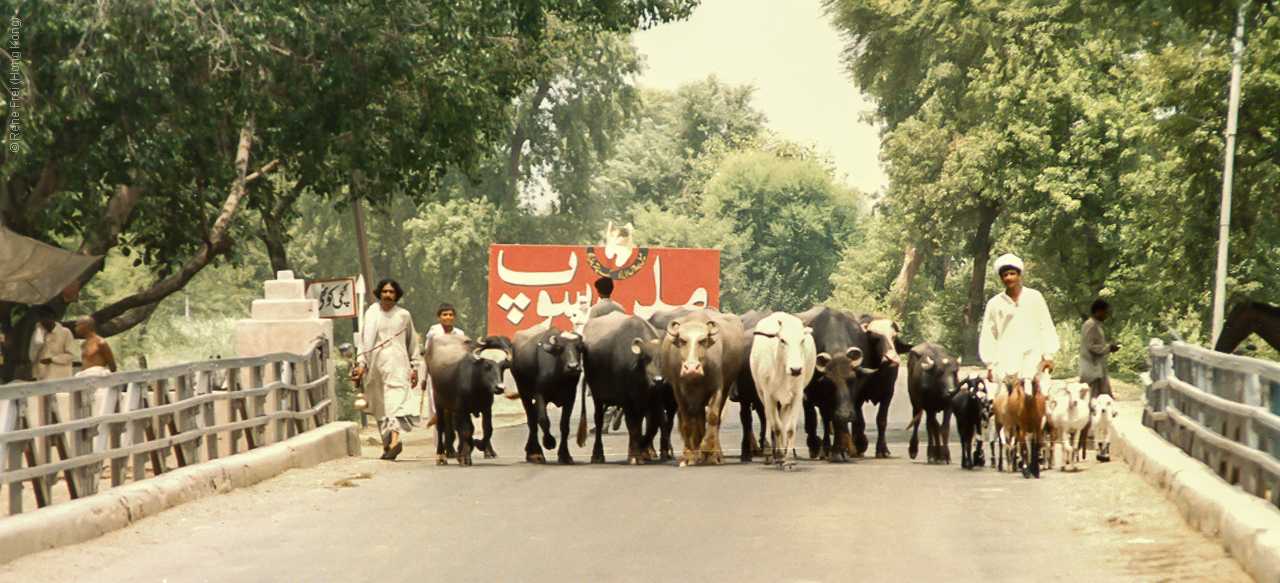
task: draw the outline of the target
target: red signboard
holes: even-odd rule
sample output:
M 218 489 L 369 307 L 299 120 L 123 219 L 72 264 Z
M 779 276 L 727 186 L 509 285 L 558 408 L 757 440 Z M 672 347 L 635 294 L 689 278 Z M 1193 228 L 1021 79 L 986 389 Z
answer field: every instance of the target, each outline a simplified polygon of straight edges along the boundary
M 719 251 L 699 249 L 502 245 L 490 246 L 488 334 L 508 336 L 551 319 L 553 327 L 571 331 L 570 316 L 596 303 L 598 296 L 592 284 L 603 275 L 609 275 L 616 282 L 612 298 L 632 314 L 648 317 L 653 312 L 676 306 L 719 308 Z

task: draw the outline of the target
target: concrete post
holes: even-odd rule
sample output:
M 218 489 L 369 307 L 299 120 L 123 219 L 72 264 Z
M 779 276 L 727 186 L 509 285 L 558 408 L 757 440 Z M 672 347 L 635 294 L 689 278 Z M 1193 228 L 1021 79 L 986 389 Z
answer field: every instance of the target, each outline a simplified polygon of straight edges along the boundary
M 305 298 L 305 281 L 300 279 L 295 279 L 292 271 L 279 271 L 275 279 L 264 282 L 265 298 L 252 302 L 251 319 L 240 320 L 237 324 L 238 356 L 242 358 L 260 356 L 277 353 L 304 354 L 318 338 L 327 337 L 331 351 L 334 345 L 333 321 L 319 317 L 319 301 Z M 330 379 L 325 395 L 333 402 L 329 419 L 335 419 L 337 409 L 334 358 L 328 358 L 327 373 Z

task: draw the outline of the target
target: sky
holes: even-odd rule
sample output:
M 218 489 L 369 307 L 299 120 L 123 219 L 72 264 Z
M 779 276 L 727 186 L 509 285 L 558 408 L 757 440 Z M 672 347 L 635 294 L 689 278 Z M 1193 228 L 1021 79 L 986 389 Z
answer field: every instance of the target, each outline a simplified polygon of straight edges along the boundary
M 860 120 L 860 114 L 873 108 L 849 79 L 839 57 L 845 43 L 823 13 L 819 0 L 703 0 L 688 20 L 662 25 L 633 34 L 633 41 L 646 57 L 646 69 L 639 79 L 641 85 L 668 89 L 715 74 L 722 82 L 753 85 L 756 89 L 753 104 L 767 116 L 767 126 L 785 139 L 813 146 L 820 153 L 832 156 L 838 177 L 867 194 L 886 188 L 887 180 L 878 159 L 880 141 L 877 128 Z

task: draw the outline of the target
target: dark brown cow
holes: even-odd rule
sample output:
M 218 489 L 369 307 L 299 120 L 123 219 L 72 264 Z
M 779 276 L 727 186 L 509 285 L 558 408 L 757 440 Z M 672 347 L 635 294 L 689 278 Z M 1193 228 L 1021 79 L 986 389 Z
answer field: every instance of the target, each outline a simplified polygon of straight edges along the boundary
M 662 375 L 671 383 L 677 404 L 677 416 L 684 445 L 681 467 L 697 463 L 721 464 L 724 460 L 719 435 L 719 428 L 729 391 L 746 360 L 744 332 L 740 320 L 735 316 L 704 309 L 696 311 L 669 324 L 661 345 Z

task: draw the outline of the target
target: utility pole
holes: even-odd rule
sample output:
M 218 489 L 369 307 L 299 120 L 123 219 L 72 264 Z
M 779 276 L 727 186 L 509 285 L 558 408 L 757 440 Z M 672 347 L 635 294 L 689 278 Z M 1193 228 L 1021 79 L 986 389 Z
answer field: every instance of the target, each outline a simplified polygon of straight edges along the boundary
M 352 173 L 351 187 L 354 192 L 353 209 L 358 250 L 361 266 L 361 272 L 366 286 L 365 293 L 368 298 L 376 297 L 371 287 L 374 283 L 370 257 L 368 247 L 363 208 L 363 199 L 360 190 L 360 179 L 358 171 Z M 358 309 L 362 312 L 366 306 L 360 305 Z
M 1238 7 L 1236 28 L 1233 40 L 1233 57 L 1226 132 L 1224 172 L 1221 199 L 1215 284 L 1213 310 L 1212 342 L 1215 346 L 1222 330 L 1225 310 L 1225 284 L 1227 268 L 1235 145 L 1241 88 L 1242 64 L 1244 49 L 1243 41 L 1245 28 L 1245 19 L 1249 0 L 1243 0 Z

